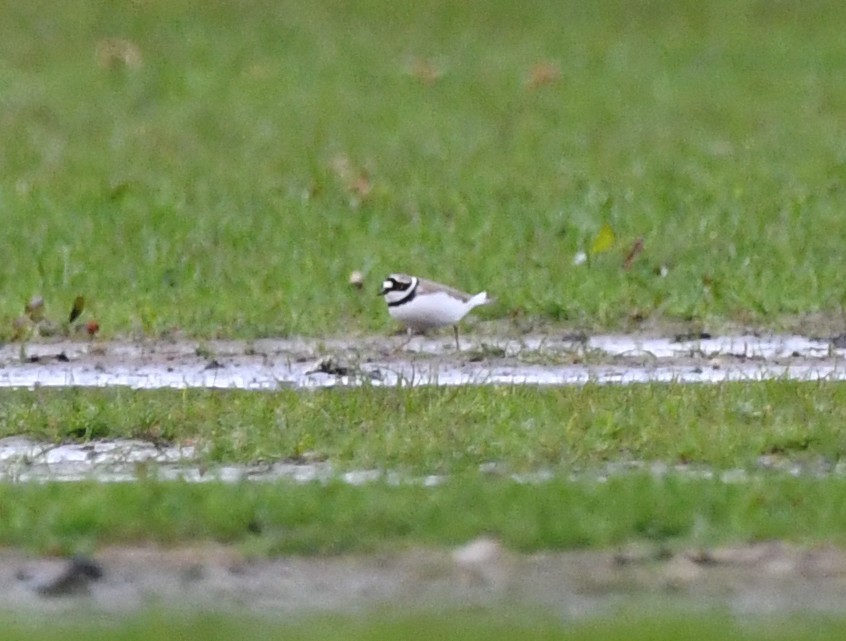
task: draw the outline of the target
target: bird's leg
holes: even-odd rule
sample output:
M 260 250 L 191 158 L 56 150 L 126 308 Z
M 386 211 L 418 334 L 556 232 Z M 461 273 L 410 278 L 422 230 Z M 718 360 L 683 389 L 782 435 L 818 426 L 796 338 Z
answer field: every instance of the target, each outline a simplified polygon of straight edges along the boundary
M 459 337 L 459 333 L 458 326 L 456 323 L 453 327 L 455 340 L 456 348 L 457 351 L 460 351 Z
M 395 343 L 393 348 L 391 351 L 394 355 L 402 351 L 408 345 L 412 338 L 411 330 L 407 328 L 406 333 L 405 339 L 398 344 Z
M 405 349 L 412 339 L 414 335 L 413 330 L 409 327 L 406 332 L 406 340 L 394 351 L 399 351 Z

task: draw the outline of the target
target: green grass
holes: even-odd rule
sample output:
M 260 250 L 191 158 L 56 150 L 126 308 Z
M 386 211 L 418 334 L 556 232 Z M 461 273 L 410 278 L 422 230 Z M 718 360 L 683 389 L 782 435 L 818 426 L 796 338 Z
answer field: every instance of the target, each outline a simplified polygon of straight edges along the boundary
M 150 614 L 119 623 L 99 624 L 72 622 L 59 625 L 42 622 L 25 624 L 14 620 L 2 622 L 7 641 L 27 640 L 54 641 L 98 640 L 132 641 L 146 639 L 178 638 L 187 641 L 209 641 L 237 639 L 271 641 L 282 639 L 294 641 L 316 639 L 324 640 L 365 641 L 389 639 L 453 639 L 457 641 L 502 641 L 516 639 L 587 641 L 658 641 L 731 639 L 739 641 L 816 641 L 842 639 L 845 623 L 838 617 L 796 617 L 740 623 L 724 612 L 691 615 L 671 613 L 661 619 L 638 612 L 617 613 L 603 620 L 571 623 L 558 620 L 549 615 L 520 612 L 494 613 L 459 611 L 434 615 L 325 616 L 304 618 L 298 621 L 274 622 L 243 617 L 170 615 L 165 613 Z
M 773 325 L 797 313 L 838 313 L 845 298 L 837 265 L 846 228 L 843 181 L 846 90 L 843 2 L 761 4 L 755 0 L 546 2 L 371 0 L 350 5 L 341 2 L 152 0 L 143 3 L 23 2 L 0 2 L 0 256 L 0 338 L 31 295 L 42 293 L 54 318 L 62 317 L 76 294 L 84 294 L 105 335 L 157 334 L 177 328 L 195 336 L 254 336 L 384 331 L 392 325 L 373 292 L 386 271 L 409 270 L 471 290 L 486 288 L 500 301 L 485 317 L 545 319 L 594 328 L 615 327 L 632 318 L 731 320 Z M 617 234 L 616 246 L 580 268 L 570 264 L 607 221 Z M 625 249 L 642 235 L 646 248 L 630 271 L 620 268 Z M 543 62 L 558 70 L 551 82 L 532 88 L 532 69 Z M 367 274 L 365 291 L 348 288 L 347 277 L 356 268 Z M 428 83 L 427 65 L 443 74 Z
M 703 385 L 660 384 L 547 388 L 528 387 L 378 388 L 265 392 L 206 390 L 52 389 L 0 390 L 0 437 L 22 434 L 51 443 L 125 437 L 199 446 L 200 460 L 212 463 L 315 460 L 331 462 L 337 470 L 371 468 L 421 473 L 456 473 L 478 470 L 480 465 L 495 462 L 505 471 L 570 470 L 623 460 L 708 464 L 717 468 L 754 467 L 762 454 L 804 463 L 837 463 L 846 453 L 846 387 L 838 383 L 768 382 Z
M 648 541 L 666 545 L 712 545 L 783 538 L 792 541 L 846 543 L 846 478 L 817 479 L 768 473 L 738 484 L 672 475 L 656 478 L 642 472 L 601 482 L 554 479 L 537 485 L 471 474 L 457 476 L 435 487 L 375 482 L 359 487 L 340 482 L 299 484 L 290 483 L 192 484 L 183 482 L 0 484 L 0 544 L 50 553 L 94 552 L 101 545 L 155 542 L 164 546 L 205 540 L 240 545 L 252 555 L 327 554 L 382 551 L 420 545 L 458 545 L 483 534 L 496 537 L 512 550 L 525 551 L 608 547 L 634 541 Z
M 449 475 L 444 485 L 430 489 L 414 483 L 394 487 L 385 481 L 354 488 L 340 482 L 299 486 L 283 482 L 232 485 L 142 482 L 136 484 L 0 485 L 0 545 L 30 546 L 43 551 L 73 551 L 116 542 L 158 541 L 165 544 L 206 539 L 242 544 L 260 553 L 330 553 L 419 544 L 454 544 L 488 532 L 519 550 L 614 545 L 638 539 L 701 544 L 774 538 L 846 541 L 846 480 L 837 474 L 817 479 L 812 471 L 837 464 L 846 453 L 846 387 L 837 383 L 768 382 L 709 385 L 645 385 L 548 388 L 518 387 L 410 388 L 260 392 L 206 390 L 50 389 L 0 391 L 0 436 L 23 434 L 48 443 L 126 437 L 199 446 L 202 464 L 314 460 L 329 462 L 335 470 L 374 469 L 407 474 L 410 479 L 433 473 Z M 702 464 L 719 472 L 713 480 L 671 472 L 661 478 L 633 471 L 601 480 L 606 465 L 628 460 Z M 758 461 L 763 454 L 773 460 L 807 465 L 808 473 L 800 478 L 761 470 Z M 551 471 L 552 481 L 523 485 L 511 482 L 509 472 Z M 737 468 L 754 471 L 745 482 L 720 481 L 719 470 Z M 495 463 L 494 473 L 479 472 L 487 463 Z

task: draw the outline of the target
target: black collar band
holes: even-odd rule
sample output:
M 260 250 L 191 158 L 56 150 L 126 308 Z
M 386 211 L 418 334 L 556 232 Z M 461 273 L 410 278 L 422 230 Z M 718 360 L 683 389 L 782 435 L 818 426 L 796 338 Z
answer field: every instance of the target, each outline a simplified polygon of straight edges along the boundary
M 417 288 L 416 283 L 415 286 L 411 288 L 406 296 L 399 300 L 388 303 L 388 307 L 396 307 L 407 303 L 413 300 L 416 296 Z

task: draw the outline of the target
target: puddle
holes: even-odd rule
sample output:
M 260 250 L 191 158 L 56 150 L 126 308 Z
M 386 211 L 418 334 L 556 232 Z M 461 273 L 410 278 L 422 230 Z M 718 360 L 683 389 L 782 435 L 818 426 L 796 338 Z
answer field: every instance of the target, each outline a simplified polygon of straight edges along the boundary
M 310 366 L 243 364 L 232 363 L 211 371 L 196 368 L 189 364 L 180 367 L 151 365 L 98 368 L 64 364 L 28 365 L 0 371 L 0 387 L 91 387 L 124 386 L 137 389 L 190 388 L 215 388 L 253 390 L 300 389 L 369 385 L 384 387 L 487 385 L 562 385 L 659 383 L 715 383 L 733 381 L 758 381 L 780 379 L 805 381 L 846 379 L 846 367 L 839 363 L 800 363 L 787 365 L 760 363 L 743 363 L 707 366 L 661 365 L 646 366 L 580 365 L 556 366 L 524 365 L 499 366 L 488 364 L 468 365 L 383 362 L 369 363 L 360 373 L 341 375 L 312 372 Z
M 456 353 L 449 339 L 416 338 L 402 351 L 400 339 L 384 338 L 191 342 L 59 342 L 27 345 L 23 362 L 18 344 L 0 347 L 0 387 L 124 386 L 140 389 L 175 388 L 219 388 L 253 390 L 302 389 L 348 386 L 493 385 L 562 385 L 660 383 L 709 383 L 779 379 L 811 381 L 846 379 L 845 350 L 834 348 L 830 342 L 795 336 L 734 336 L 687 341 L 660 338 L 603 335 L 582 340 L 535 335 L 516 338 L 486 337 Z M 208 467 L 197 459 L 197 453 L 192 447 L 160 447 L 144 441 L 115 441 L 55 446 L 36 443 L 23 438 L 0 439 L 0 480 L 16 482 L 71 481 L 91 478 L 104 482 L 131 481 L 146 477 L 169 480 L 238 482 L 242 480 L 312 482 L 339 478 L 350 483 L 364 483 L 381 479 L 389 482 L 435 484 L 444 480 L 440 477 L 409 478 L 368 469 L 337 474 L 327 463 Z M 654 474 L 680 473 L 700 476 L 717 474 L 712 470 L 689 467 L 668 468 L 648 463 L 613 463 L 604 468 L 573 472 L 574 477 L 595 479 L 647 469 Z M 760 462 L 760 469 L 792 474 L 841 474 L 845 471 L 823 464 L 808 466 L 775 460 Z M 718 472 L 725 481 L 743 481 L 752 471 Z M 543 481 L 547 477 L 541 472 L 516 479 L 526 482 Z
M 505 600 L 549 609 L 566 619 L 603 614 L 619 607 L 726 608 L 738 614 L 772 615 L 793 612 L 842 612 L 846 579 L 846 554 L 834 548 L 798 549 L 777 542 L 732 548 L 671 553 L 663 549 L 551 553 L 528 556 L 514 555 L 492 541 L 472 542 L 453 551 L 411 551 L 403 555 L 362 557 L 242 559 L 232 550 L 126 548 L 98 551 L 96 566 L 104 572 L 87 582 L 80 594 L 45 598 L 44 585 L 54 585 L 68 564 L 57 559 L 35 559 L 8 550 L 0 556 L 0 591 L 7 597 L 1 612 L 71 615 L 80 611 L 123 614 L 161 603 L 175 603 L 180 611 L 249 611 L 283 616 L 308 612 L 366 611 L 370 608 L 438 608 L 447 605 L 499 608 Z M 205 387 L 268 390 L 289 387 L 299 389 L 370 384 L 379 386 L 495 384 L 569 385 L 659 382 L 708 383 L 773 379 L 844 380 L 846 352 L 827 342 L 795 336 L 769 337 L 737 336 L 689 341 L 623 336 L 598 336 L 583 340 L 532 336 L 516 338 L 484 338 L 458 355 L 449 347 L 452 339 L 415 339 L 403 351 L 395 351 L 400 340 L 380 338 L 316 341 L 290 340 L 148 343 L 56 343 L 29 345 L 23 362 L 18 345 L 0 346 L 0 387 L 73 386 L 124 386 L 147 389 Z M 379 481 L 436 485 L 446 476 L 411 477 L 375 469 L 337 473 L 329 463 L 208 466 L 194 447 L 166 447 L 135 439 L 54 445 L 11 436 L 0 440 L 0 482 L 96 481 L 130 482 L 145 478 L 199 482 L 325 482 L 336 478 L 355 485 Z M 570 478 L 600 482 L 629 474 L 677 475 L 742 483 L 768 475 L 845 476 L 846 465 L 821 459 L 801 462 L 769 455 L 747 469 L 726 470 L 643 461 L 617 461 L 590 468 L 569 470 Z M 521 483 L 543 483 L 562 471 L 542 470 L 510 477 Z M 500 477 L 510 473 L 492 462 L 480 470 Z
M 354 485 L 381 482 L 397 485 L 414 484 L 430 487 L 446 481 L 449 477 L 442 475 L 411 476 L 395 472 L 372 469 L 338 472 L 327 462 L 305 463 L 280 462 L 246 465 L 211 465 L 200 460 L 194 446 L 162 446 L 141 440 L 125 439 L 58 445 L 37 442 L 25 437 L 14 436 L 0 439 L 0 482 L 22 483 L 67 482 L 90 480 L 101 482 L 132 482 L 145 479 L 199 483 L 212 481 L 225 483 L 286 481 L 301 483 L 340 481 Z M 481 465 L 480 472 L 500 477 L 508 476 L 518 483 L 544 483 L 564 473 L 570 479 L 603 483 L 613 477 L 647 473 L 656 477 L 673 476 L 719 480 L 726 483 L 744 483 L 765 473 L 816 477 L 846 475 L 846 464 L 822 459 L 798 462 L 788 458 L 770 455 L 760 457 L 754 468 L 719 470 L 706 466 L 643 461 L 614 461 L 586 468 L 575 467 L 570 470 L 542 470 L 530 473 L 513 474 L 495 462 Z
M 358 485 L 386 478 L 393 482 L 403 482 L 397 474 L 387 476 L 376 470 L 366 470 L 336 473 L 328 463 L 296 463 L 280 462 L 256 465 L 223 465 L 211 466 L 198 460 L 194 446 L 161 446 L 141 440 L 127 439 L 56 445 L 16 436 L 0 439 L 0 481 L 13 483 L 94 480 L 101 482 L 129 482 L 147 478 L 168 481 L 206 482 L 213 481 L 227 482 L 288 480 L 296 483 L 326 482 L 339 479 L 345 482 Z M 412 480 L 425 485 L 439 482 L 442 477 L 425 477 Z
M 254 390 L 299 389 L 365 385 L 383 386 L 464 385 L 568 385 L 645 383 L 649 382 L 708 383 L 778 379 L 803 380 L 846 380 L 845 349 L 835 349 L 830 342 L 797 336 L 734 336 L 685 341 L 662 338 L 603 335 L 581 340 L 535 336 L 515 338 L 487 337 L 457 353 L 448 347 L 452 342 L 418 337 L 401 351 L 399 339 L 372 338 L 323 340 L 281 340 L 160 343 L 60 343 L 28 345 L 22 362 L 19 346 L 10 344 L 0 349 L 0 387 L 125 386 L 140 389 L 173 388 L 220 388 Z

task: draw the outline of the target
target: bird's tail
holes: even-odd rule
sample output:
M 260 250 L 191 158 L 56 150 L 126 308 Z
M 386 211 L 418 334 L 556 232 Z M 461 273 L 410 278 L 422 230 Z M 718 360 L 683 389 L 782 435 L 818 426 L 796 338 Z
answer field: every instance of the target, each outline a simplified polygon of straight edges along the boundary
M 493 299 L 489 298 L 486 292 L 480 292 L 469 299 L 467 302 L 468 307 L 472 308 L 480 305 L 487 304 L 493 302 Z

